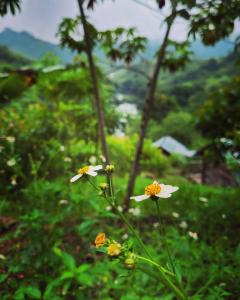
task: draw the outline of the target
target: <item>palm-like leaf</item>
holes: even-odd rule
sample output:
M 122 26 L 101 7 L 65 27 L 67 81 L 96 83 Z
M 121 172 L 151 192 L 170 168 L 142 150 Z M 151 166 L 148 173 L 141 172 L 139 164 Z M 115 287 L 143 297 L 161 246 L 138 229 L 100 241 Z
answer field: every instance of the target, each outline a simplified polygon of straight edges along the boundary
M 2 16 L 6 15 L 9 11 L 14 15 L 15 15 L 17 11 L 20 11 L 20 8 L 21 0 L 1 0 L 0 3 L 0 15 Z

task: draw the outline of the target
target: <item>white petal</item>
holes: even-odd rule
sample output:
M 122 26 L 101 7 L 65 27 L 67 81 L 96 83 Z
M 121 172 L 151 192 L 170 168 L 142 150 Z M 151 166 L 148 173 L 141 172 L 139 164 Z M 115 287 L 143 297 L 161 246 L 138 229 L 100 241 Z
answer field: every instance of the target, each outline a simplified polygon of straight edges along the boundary
M 160 185 L 158 181 L 154 180 L 153 184 L 156 184 Z
M 161 187 L 161 191 L 163 191 L 165 193 L 172 193 L 178 190 L 179 188 L 174 186 L 161 184 L 160 187 Z
M 145 200 L 151 197 L 148 195 L 141 195 L 139 196 L 130 197 L 130 199 L 133 199 L 138 202 Z
M 97 176 L 97 172 L 95 172 L 95 171 L 90 169 L 88 172 L 85 173 L 91 176 Z
M 159 193 L 154 196 L 161 198 L 168 198 L 172 196 L 170 193 L 166 192 L 165 192 L 161 190 L 160 193 Z
M 91 168 L 95 171 L 103 169 L 103 166 L 101 165 L 96 165 L 98 166 L 94 166 Z
M 70 182 L 74 182 L 78 180 L 78 179 L 82 177 L 82 174 L 77 174 L 79 175 L 76 175 L 70 179 Z

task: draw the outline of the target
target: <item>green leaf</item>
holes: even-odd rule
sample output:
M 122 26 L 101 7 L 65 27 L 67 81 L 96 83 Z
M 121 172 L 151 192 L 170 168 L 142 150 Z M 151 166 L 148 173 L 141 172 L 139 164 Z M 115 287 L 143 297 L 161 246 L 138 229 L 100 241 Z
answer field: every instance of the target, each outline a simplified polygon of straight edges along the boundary
M 77 269 L 77 271 L 79 274 L 85 272 L 85 271 L 90 269 L 90 265 L 88 264 L 84 264 L 80 265 Z
M 33 286 L 30 286 L 26 288 L 25 293 L 25 294 L 34 299 L 41 299 L 41 292 L 37 287 Z
M 186 11 L 188 10 L 183 9 L 181 11 L 180 9 L 177 13 L 178 15 L 187 20 L 189 20 L 190 16 L 190 14 Z
M 58 278 L 54 280 L 48 284 L 46 290 L 44 294 L 44 300 L 53 300 L 54 298 L 55 292 L 54 294 L 54 289 L 62 284 L 63 281 L 62 278 Z
M 240 243 L 239 243 L 236 250 L 236 258 L 239 262 L 240 260 Z
M 88 286 L 93 286 L 93 282 L 94 283 L 92 278 L 91 275 L 84 273 L 82 274 L 80 274 L 77 278 L 77 280 L 78 282 Z
M 64 281 L 64 280 L 69 279 L 74 277 L 75 273 L 76 272 L 70 271 L 66 271 L 68 272 L 64 272 L 61 276 L 60 279 Z
M 83 221 L 79 226 L 78 225 L 76 229 L 78 234 L 81 235 L 83 235 L 89 232 L 93 227 L 93 225 L 98 221 L 96 220 L 93 219 L 89 220 Z
M 37 288 L 39 287 L 33 286 L 20 286 L 20 287 L 16 292 L 14 295 L 14 299 L 17 300 L 25 300 L 25 296 L 27 296 L 31 298 L 32 299 L 41 299 L 41 291 Z
M 54 246 L 53 251 L 57 256 L 61 257 L 62 260 L 65 266 L 70 269 L 74 269 L 76 266 L 76 265 L 74 257 L 67 253 L 62 251 L 60 248 L 56 247 L 55 248 Z
M 13 297 L 13 299 L 18 300 L 25 300 L 25 297 L 23 292 L 21 288 L 21 286 L 15 293 Z
M 2 283 L 7 279 L 8 275 L 9 274 L 1 274 L 0 277 L 0 283 Z
M 76 266 L 74 257 L 73 257 L 67 253 L 65 252 L 62 253 L 62 258 L 63 262 L 67 268 L 68 267 L 70 269 L 74 269 Z

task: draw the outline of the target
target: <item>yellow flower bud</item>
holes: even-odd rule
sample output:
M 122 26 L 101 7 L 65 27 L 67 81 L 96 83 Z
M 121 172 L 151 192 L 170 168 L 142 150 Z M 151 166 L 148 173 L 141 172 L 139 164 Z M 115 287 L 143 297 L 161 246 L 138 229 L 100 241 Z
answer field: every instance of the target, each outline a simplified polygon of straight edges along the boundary
M 113 172 L 115 168 L 114 165 L 107 165 L 105 169 L 106 171 L 107 172 L 112 173 Z
M 135 259 L 131 257 L 130 257 L 126 259 L 124 263 L 125 263 L 125 266 L 129 269 L 133 269 L 135 266 Z
M 105 191 L 108 187 L 108 184 L 106 183 L 101 183 L 99 186 L 101 190 Z
M 110 244 L 107 249 L 107 254 L 110 256 L 119 256 L 121 252 L 121 245 L 119 244 L 120 243 L 114 242 Z

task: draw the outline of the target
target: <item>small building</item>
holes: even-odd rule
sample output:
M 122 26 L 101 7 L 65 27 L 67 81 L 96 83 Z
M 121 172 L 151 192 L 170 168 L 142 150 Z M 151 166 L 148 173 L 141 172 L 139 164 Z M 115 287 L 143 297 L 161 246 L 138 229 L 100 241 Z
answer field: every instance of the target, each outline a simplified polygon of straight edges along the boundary
M 193 157 L 196 153 L 196 151 L 194 150 L 190 150 L 184 145 L 172 137 L 170 136 L 165 136 L 161 138 L 153 143 L 153 144 L 156 148 L 160 148 L 165 154 L 170 155 L 174 153 L 182 155 L 186 157 Z
M 231 172 L 227 167 L 224 161 L 216 163 L 214 163 L 210 160 L 206 159 L 205 152 L 210 151 L 214 144 L 207 145 L 196 151 L 194 150 L 190 150 L 185 146 L 179 142 L 175 139 L 169 136 L 164 136 L 158 140 L 153 143 L 154 147 L 161 149 L 166 155 L 170 155 L 175 153 L 191 159 L 189 159 L 188 164 L 182 171 L 183 176 L 185 176 L 193 182 L 197 183 L 201 183 L 213 185 L 218 186 L 237 186 L 237 182 Z

